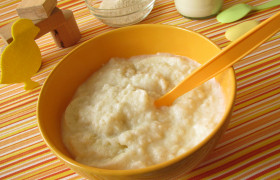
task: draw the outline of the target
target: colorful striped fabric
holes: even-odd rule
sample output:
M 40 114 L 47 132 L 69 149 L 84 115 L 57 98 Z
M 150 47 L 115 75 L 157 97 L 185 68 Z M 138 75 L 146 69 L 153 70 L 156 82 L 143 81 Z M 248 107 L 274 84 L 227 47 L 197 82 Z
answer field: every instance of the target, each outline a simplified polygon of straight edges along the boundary
M 237 97 L 231 122 L 225 134 L 211 155 L 193 171 L 186 175 L 186 179 L 280 179 L 280 33 L 277 33 L 259 48 L 234 65 L 237 78 Z M 41 86 L 29 92 L 23 90 L 23 84 L 4 85 L 0 84 L 0 179 L 85 179 L 66 166 L 50 151 L 41 138 L 36 121 L 36 105 Z M 226 24 L 219 24 L 215 18 L 203 20 L 190 20 L 183 17 L 176 11 L 173 0 L 156 0 L 155 7 L 149 16 L 140 23 L 161 24 L 167 24 L 190 29 L 205 35 L 222 48 L 229 44 L 224 35 L 226 29 L 243 21 L 256 19 L 262 21 L 280 11 L 280 6 L 250 14 L 244 19 L 234 23 Z M 103 24 L 90 14 L 83 0 L 59 0 L 58 7 L 62 9 L 69 9 L 73 11 L 82 35 L 81 43 L 97 35 L 115 29 Z M 63 57 L 72 50 L 75 46 L 63 49 L 56 47 L 50 34 L 46 34 L 36 41 L 41 51 L 43 59 L 42 66 L 39 72 L 34 76 L 34 80 L 42 85 L 53 68 Z M 0 0 L 0 28 L 17 18 L 15 10 L 20 0 Z M 243 2 L 253 5 L 259 5 L 269 0 L 225 0 L 224 9 L 238 3 Z M 0 39 L 0 46 L 5 45 Z

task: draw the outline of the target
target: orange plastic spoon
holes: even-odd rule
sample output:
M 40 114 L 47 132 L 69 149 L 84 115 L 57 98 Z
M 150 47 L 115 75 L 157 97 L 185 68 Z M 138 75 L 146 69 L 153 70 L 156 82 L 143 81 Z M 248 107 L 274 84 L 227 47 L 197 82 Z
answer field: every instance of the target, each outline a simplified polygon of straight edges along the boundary
M 276 33 L 280 30 L 280 12 L 279 12 L 263 22 L 253 29 L 248 32 L 225 48 L 218 54 L 207 62 L 201 66 L 187 77 L 173 89 L 155 101 L 155 104 L 157 107 L 162 106 L 168 106 L 172 105 L 173 101 L 182 95 L 202 84 L 233 65 L 233 64 L 241 59 L 259 46 Z

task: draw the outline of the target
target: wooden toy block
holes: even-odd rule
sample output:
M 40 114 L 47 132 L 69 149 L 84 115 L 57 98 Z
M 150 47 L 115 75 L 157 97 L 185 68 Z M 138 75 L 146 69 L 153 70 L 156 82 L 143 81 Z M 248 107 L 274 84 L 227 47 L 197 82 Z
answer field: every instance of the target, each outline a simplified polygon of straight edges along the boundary
M 7 44 L 11 43 L 13 39 L 11 33 L 11 28 L 13 24 L 14 23 L 10 23 L 6 25 L 1 28 L 0 29 L 0 37 L 2 38 L 3 42 L 5 42 Z
M 37 38 L 38 38 L 47 33 L 52 31 L 62 25 L 66 22 L 66 19 L 63 12 L 65 10 L 62 10 L 56 7 L 53 11 L 49 18 L 42 20 L 33 20 L 33 23 L 40 28 L 40 31 L 36 37 Z
M 51 32 L 55 42 L 59 47 L 68 47 L 73 45 L 80 40 L 80 32 L 79 30 L 73 14 L 72 11 L 68 10 L 60 10 L 60 9 L 56 7 L 53 11 L 49 18 L 42 20 L 33 20 L 33 22 L 36 26 L 40 28 L 40 32 L 37 35 L 35 39 L 36 39 L 49 32 Z M 0 36 L 2 37 L 3 41 L 7 44 L 11 43 L 13 40 L 13 38 L 11 34 L 11 27 L 13 23 L 11 23 L 1 28 L 0 29 Z
M 56 6 L 57 2 L 57 0 L 22 0 L 16 10 L 18 15 L 20 18 L 24 18 L 32 20 L 45 19 L 49 17 L 53 10 Z
M 49 32 L 62 25 L 66 20 L 63 13 L 60 9 L 56 7 L 53 11 L 49 18 L 41 20 L 33 20 L 33 22 L 36 26 L 40 28 L 40 32 L 37 34 L 36 39 Z M 10 23 L 5 26 L 1 28 L 0 29 L 0 35 L 3 40 L 7 44 L 11 43 L 13 39 L 11 31 L 11 28 L 13 23 Z
M 63 10 L 63 13 L 66 20 L 65 23 L 60 26 L 53 31 L 51 31 L 52 36 L 53 36 L 57 46 L 62 47 L 64 48 L 69 47 L 75 44 L 79 41 L 81 37 L 79 29 L 74 17 L 73 12 L 70 10 Z

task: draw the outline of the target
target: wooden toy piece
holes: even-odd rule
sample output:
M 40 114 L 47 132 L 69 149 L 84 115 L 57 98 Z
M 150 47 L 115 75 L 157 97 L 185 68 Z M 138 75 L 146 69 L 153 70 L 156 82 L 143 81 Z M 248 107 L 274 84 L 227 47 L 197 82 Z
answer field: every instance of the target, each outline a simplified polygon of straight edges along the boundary
M 33 23 L 40 28 L 40 31 L 36 37 L 37 38 L 38 38 L 47 33 L 51 31 L 52 31 L 60 26 L 66 22 L 66 17 L 65 19 L 64 14 L 62 10 L 56 7 L 53 11 L 49 18 L 42 20 L 34 20 Z
M 36 39 L 49 32 L 52 32 L 52 34 L 56 43 L 59 47 L 68 47 L 73 45 L 77 42 L 79 41 L 81 35 L 73 14 L 72 11 L 68 10 L 60 10 L 60 9 L 56 7 L 53 11 L 49 18 L 42 20 L 34 20 L 33 23 L 40 28 L 40 32 L 37 34 Z M 11 29 L 12 23 L 11 23 L 1 28 L 0 29 L 0 34 L 4 41 L 8 44 L 12 42 L 13 38 L 11 34 Z
M 0 83 L 3 84 L 21 83 L 22 81 L 25 85 L 24 89 L 29 90 L 39 86 L 39 83 L 32 81 L 30 78 L 37 72 L 41 65 L 41 55 L 40 50 L 36 43 L 34 39 L 39 31 L 39 28 L 35 26 L 31 20 L 27 19 L 18 19 L 12 26 L 12 35 L 14 40 L 5 48 L 2 54 L 0 63 L 1 69 L 1 74 Z
M 66 20 L 63 13 L 59 8 L 55 7 L 52 13 L 49 18 L 41 20 L 33 20 L 33 23 L 40 28 L 40 32 L 37 35 L 35 39 L 36 39 L 40 37 L 49 32 L 62 25 Z M 14 23 L 9 23 L 9 24 L 1 28 L 0 29 L 0 35 L 3 40 L 7 44 L 11 43 L 13 39 L 11 32 L 11 28 L 13 24 Z
M 60 26 L 53 31 L 51 31 L 51 33 L 54 39 L 57 46 L 64 48 L 69 47 L 75 44 L 79 41 L 81 37 L 79 29 L 74 17 L 73 12 L 70 10 L 63 10 L 63 13 L 66 20 L 65 23 Z
M 14 23 L 10 23 L 6 25 L 1 28 L 0 29 L 0 36 L 5 43 L 7 44 L 11 43 L 13 39 L 11 33 L 11 28 L 13 24 Z
M 56 6 L 57 2 L 57 0 L 22 0 L 16 10 L 19 17 L 22 18 L 26 18 L 32 20 L 44 19 L 49 17 L 53 10 Z

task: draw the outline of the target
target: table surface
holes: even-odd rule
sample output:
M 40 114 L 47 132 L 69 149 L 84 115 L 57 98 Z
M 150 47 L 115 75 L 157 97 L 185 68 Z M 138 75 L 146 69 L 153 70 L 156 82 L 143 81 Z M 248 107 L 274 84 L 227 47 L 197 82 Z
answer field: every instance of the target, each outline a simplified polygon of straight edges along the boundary
M 184 179 L 199 179 L 203 178 L 210 179 L 218 178 L 241 179 L 280 179 L 280 59 L 280 34 L 279 32 L 257 49 L 234 65 L 237 81 L 237 96 L 231 121 L 226 132 L 213 152 L 195 169 L 186 175 Z M 84 179 L 63 164 L 49 149 L 44 142 L 38 129 L 36 115 L 37 100 L 43 83 L 58 62 L 77 45 L 102 33 L 115 29 L 101 23 L 89 13 L 83 0 L 59 0 L 57 6 L 62 9 L 69 9 L 73 11 L 82 36 L 78 44 L 64 49 L 56 47 L 50 33 L 36 40 L 42 55 L 42 65 L 38 73 L 34 74 L 34 80 L 40 83 L 40 86 L 30 91 L 25 91 L 22 84 L 0 85 L 0 179 Z M 226 24 L 219 24 L 215 18 L 203 20 L 191 20 L 183 17 L 176 11 L 173 0 L 156 0 L 155 6 L 151 13 L 141 24 L 163 24 L 172 25 L 193 30 L 206 36 L 222 48 L 226 47 L 230 42 L 225 38 L 224 33 L 228 28 L 245 21 L 254 19 L 262 21 L 280 11 L 280 6 L 257 12 L 253 12 L 244 19 L 234 23 Z M 15 10 L 20 0 L 0 0 L 0 28 L 18 18 Z M 251 5 L 258 5 L 268 1 L 266 0 L 225 0 L 223 9 L 244 1 Z M 5 44 L 1 40 L 1 47 Z

